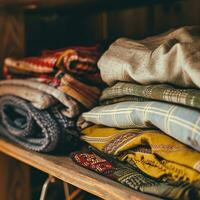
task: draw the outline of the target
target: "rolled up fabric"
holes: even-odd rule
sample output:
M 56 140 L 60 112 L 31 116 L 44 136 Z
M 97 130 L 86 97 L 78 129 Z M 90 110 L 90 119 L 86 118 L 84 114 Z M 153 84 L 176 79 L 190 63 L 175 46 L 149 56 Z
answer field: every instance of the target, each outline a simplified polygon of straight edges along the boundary
M 93 108 L 90 112 L 83 113 L 82 118 L 86 121 L 91 122 L 95 124 L 101 124 L 106 126 L 125 129 L 128 128 L 149 128 L 156 127 L 161 130 L 165 133 L 171 136 L 197 150 L 200 151 L 200 111 L 178 105 L 161 102 L 151 101 L 140 102 L 128 101 L 105 106 L 101 106 Z
M 121 98 L 124 96 L 142 97 L 145 98 L 163 101 L 177 103 L 177 104 L 181 104 L 199 109 L 200 107 L 200 90 L 196 89 L 186 89 L 174 87 L 170 85 L 159 84 L 146 86 L 132 83 L 119 82 L 114 85 L 114 86 L 106 88 L 103 92 L 100 101 L 104 101 L 112 99 Z
M 162 132 L 158 130 L 129 129 L 118 129 L 95 125 L 81 131 L 82 135 L 81 138 L 88 143 L 99 150 L 105 153 L 117 158 L 122 161 L 125 161 L 136 166 L 143 172 L 148 175 L 157 179 L 164 178 L 168 180 L 189 182 L 200 181 L 200 153 L 192 149 L 170 137 L 166 135 Z
M 178 200 L 178 199 L 185 200 L 191 200 L 200 198 L 200 189 L 198 185 L 200 183 L 198 182 L 190 185 L 185 183 L 179 182 L 173 183 L 167 182 L 163 182 L 160 180 L 156 180 L 144 174 L 135 167 L 119 161 L 109 158 L 103 154 L 99 155 L 93 152 L 76 152 L 71 154 L 72 159 L 78 164 L 83 167 L 89 169 L 98 173 L 106 177 L 116 181 L 133 189 L 142 192 L 161 197 L 169 199 Z
M 35 79 L 13 79 L 9 80 L 4 80 L 0 81 L 0 85 L 3 90 L 3 87 L 7 85 L 18 86 L 23 86 L 38 90 L 52 96 L 64 105 L 67 107 L 62 109 L 65 111 L 64 112 L 67 117 L 74 117 L 80 114 L 81 110 L 81 106 L 73 99 L 57 89 L 51 86 L 44 83 L 39 82 L 34 80 Z M 31 101 L 30 99 L 27 100 Z
M 133 82 L 148 85 L 146 84 L 159 83 L 167 83 L 184 87 L 194 87 L 199 88 L 200 86 L 200 28 L 195 26 L 193 27 L 185 27 L 174 30 L 164 34 L 144 39 L 139 41 L 123 38 L 116 40 L 104 54 L 103 54 L 98 63 L 102 78 L 107 84 L 112 85 L 119 81 Z
M 74 150 L 77 146 L 79 142 L 78 135 L 75 128 L 75 121 L 66 117 L 61 114 L 61 108 L 56 106 L 51 107 L 47 110 L 39 110 L 32 106 L 31 103 L 17 97 L 9 95 L 4 95 L 6 96 L 0 97 L 0 106 L 1 132 L 4 136 L 28 149 L 40 152 L 49 152 L 58 150 L 63 148 L 66 151 L 70 151 Z M 65 142 L 64 146 L 61 145 Z

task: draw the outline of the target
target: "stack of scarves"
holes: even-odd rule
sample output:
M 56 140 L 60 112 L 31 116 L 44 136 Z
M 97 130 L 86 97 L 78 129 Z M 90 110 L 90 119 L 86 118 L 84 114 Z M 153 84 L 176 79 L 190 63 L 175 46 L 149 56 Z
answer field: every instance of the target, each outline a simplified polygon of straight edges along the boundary
M 167 33 L 138 41 L 122 38 L 114 42 L 99 60 L 98 65 L 102 78 L 109 86 L 103 92 L 100 98 L 100 105 L 87 112 L 83 113 L 77 124 L 81 130 L 82 140 L 88 143 L 100 153 L 94 152 L 77 152 L 72 155 L 73 159 L 82 166 L 104 175 L 130 187 L 137 190 L 162 197 L 172 199 L 200 199 L 200 193 L 200 97 L 200 27 L 184 27 Z M 110 161 L 107 157 L 115 158 L 114 162 Z
M 102 51 L 102 45 L 96 45 L 85 47 L 70 47 L 54 51 L 44 51 L 41 56 L 24 58 L 22 59 L 6 58 L 4 65 L 4 73 L 6 80 L 0 81 L 0 106 L 1 134 L 13 141 L 23 146 L 28 149 L 40 152 L 50 152 L 60 150 L 67 152 L 77 149 L 80 143 L 79 137 L 79 133 L 76 127 L 76 122 L 79 115 L 83 112 L 93 107 L 96 103 L 105 84 L 102 82 L 99 71 L 97 67 L 97 63 Z

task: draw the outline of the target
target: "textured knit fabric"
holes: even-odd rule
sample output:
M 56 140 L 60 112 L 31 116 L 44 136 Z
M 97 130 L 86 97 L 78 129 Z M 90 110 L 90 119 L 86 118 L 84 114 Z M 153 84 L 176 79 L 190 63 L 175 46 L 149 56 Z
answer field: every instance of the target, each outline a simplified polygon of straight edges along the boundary
M 51 86 L 44 83 L 39 82 L 32 79 L 13 79 L 9 80 L 4 80 L 0 81 L 0 89 L 2 89 L 7 85 L 15 87 L 16 86 L 22 86 L 34 89 L 36 89 L 49 95 L 50 95 L 56 99 L 65 106 L 67 107 L 65 108 L 63 108 L 63 114 L 64 112 L 67 117 L 74 117 L 80 114 L 81 112 L 81 107 L 76 101 L 59 90 Z M 27 99 L 30 101 L 31 101 L 31 99 Z
M 131 166 L 131 167 L 125 163 L 119 162 L 113 159 L 102 157 L 102 155 L 98 155 L 92 152 L 77 152 L 72 154 L 72 157 L 75 162 L 81 166 L 96 172 L 102 175 L 118 182 L 131 188 L 135 190 L 165 198 L 170 199 L 192 200 L 200 198 L 200 194 L 199 187 L 195 185 L 190 185 L 179 182 L 173 183 L 165 183 L 151 178 L 145 175 L 135 167 Z
M 200 27 L 184 27 L 167 33 L 138 41 L 122 38 L 115 41 L 99 60 L 98 65 L 103 79 L 107 84 L 112 85 L 119 81 L 125 81 L 146 84 L 144 85 L 155 83 L 169 83 L 183 87 L 200 87 Z
M 82 131 L 83 136 L 81 138 L 96 148 L 105 153 L 115 156 L 119 159 L 130 163 L 134 163 L 139 169 L 150 176 L 158 179 L 164 177 L 169 180 L 178 181 L 182 180 L 187 182 L 200 181 L 200 153 L 192 149 L 170 137 L 157 130 L 126 129 L 122 130 L 120 129 L 110 128 L 96 125 L 91 127 L 87 128 Z
M 36 89 L 24 86 L 12 85 L 1 85 L 0 83 L 0 96 L 9 95 L 7 94 L 17 96 L 31 102 L 33 106 L 39 109 L 45 109 L 57 103 L 56 99 L 54 98 L 50 95 L 46 93 Z
M 118 82 L 114 86 L 106 88 L 103 92 L 100 100 L 103 101 L 110 99 L 118 98 L 121 97 L 125 96 L 142 97 L 150 99 L 171 102 L 185 105 L 196 108 L 200 109 L 200 90 L 196 89 L 183 89 L 174 87 L 170 85 L 160 85 L 162 84 L 155 85 L 151 85 L 145 86 L 137 84 L 131 83 Z
M 17 60 L 13 58 L 7 58 L 5 61 L 4 70 L 4 74 L 7 78 L 18 75 L 26 77 L 26 76 L 30 77 L 30 75 L 35 76 L 46 74 L 53 74 L 60 70 L 61 70 L 72 75 L 76 78 L 84 82 L 85 81 L 91 84 L 102 84 L 102 82 L 99 71 L 97 67 L 97 61 L 101 55 L 102 49 L 101 45 L 93 45 L 95 46 L 82 47 L 76 46 L 78 47 L 70 47 L 58 50 L 52 51 L 44 51 L 41 56 L 25 58 Z
M 156 127 L 158 128 L 167 134 L 186 144 L 199 151 L 200 151 L 200 111 L 180 106 L 174 104 L 170 104 L 161 102 L 151 101 L 139 102 L 129 101 L 105 106 L 101 106 L 97 107 L 86 113 L 83 113 L 82 117 L 87 121 L 97 124 L 101 124 L 106 126 L 120 128 L 124 129 L 129 128 L 149 128 Z
M 60 111 L 60 108 L 56 106 L 44 111 L 38 110 L 34 107 L 28 102 L 20 98 L 14 96 L 6 95 L 0 98 L 0 106 L 1 132 L 4 136 L 28 149 L 40 152 L 49 152 L 62 149 L 66 151 L 72 151 L 77 147 L 79 142 L 78 137 L 78 133 L 75 129 L 75 122 L 72 120 L 62 115 Z

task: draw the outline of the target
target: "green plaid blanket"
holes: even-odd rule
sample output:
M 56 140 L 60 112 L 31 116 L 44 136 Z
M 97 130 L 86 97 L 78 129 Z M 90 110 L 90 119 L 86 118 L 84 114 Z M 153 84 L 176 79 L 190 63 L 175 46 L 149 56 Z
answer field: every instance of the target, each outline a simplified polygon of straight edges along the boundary
M 100 99 L 101 102 L 105 102 L 106 100 L 111 99 L 117 98 L 125 96 L 134 96 L 163 101 L 186 105 L 191 107 L 200 108 L 200 90 L 196 89 L 182 89 L 174 87 L 170 85 L 163 84 L 153 85 L 149 85 L 147 86 L 131 83 L 118 82 L 115 85 L 104 90 Z

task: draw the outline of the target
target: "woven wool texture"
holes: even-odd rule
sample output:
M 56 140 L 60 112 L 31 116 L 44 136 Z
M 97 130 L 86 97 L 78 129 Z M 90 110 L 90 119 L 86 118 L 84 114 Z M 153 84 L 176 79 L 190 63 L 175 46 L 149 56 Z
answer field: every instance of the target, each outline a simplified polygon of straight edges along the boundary
M 15 96 L 7 95 L 0 97 L 0 102 L 1 134 L 12 140 L 12 141 L 25 147 L 28 149 L 40 152 L 51 152 L 63 148 L 66 152 L 74 150 L 79 144 L 78 133 L 75 128 L 75 121 L 66 117 L 61 114 L 59 106 L 52 107 L 48 109 L 42 111 L 37 109 L 29 103 L 29 102 Z

